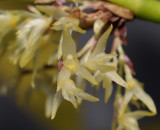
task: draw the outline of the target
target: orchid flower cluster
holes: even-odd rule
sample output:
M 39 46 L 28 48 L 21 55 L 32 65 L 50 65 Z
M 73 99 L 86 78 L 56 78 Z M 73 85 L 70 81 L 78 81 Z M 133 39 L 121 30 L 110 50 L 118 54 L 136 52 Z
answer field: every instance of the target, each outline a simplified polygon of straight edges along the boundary
M 86 86 L 86 80 L 90 83 L 92 87 L 98 89 L 102 85 L 105 90 L 105 102 L 107 103 L 112 93 L 113 87 L 113 82 L 117 83 L 117 91 L 115 95 L 113 129 L 121 130 L 125 129 L 138 130 L 139 128 L 137 120 L 145 116 L 152 116 L 156 114 L 156 108 L 152 99 L 144 90 L 141 83 L 133 77 L 133 70 L 130 60 L 125 53 L 122 47 L 124 40 L 120 35 L 117 35 L 117 29 L 114 25 L 114 22 L 122 23 L 123 20 L 129 18 L 127 11 L 125 15 L 121 14 L 117 14 L 117 10 L 111 10 L 116 8 L 110 3 L 105 3 L 102 9 L 103 14 L 98 12 L 89 15 L 82 11 L 88 8 L 92 8 L 92 4 L 96 5 L 97 9 L 101 10 L 102 4 L 91 1 L 79 1 L 81 5 L 74 1 L 75 5 L 67 5 L 64 0 L 53 1 L 53 4 L 46 5 L 42 5 L 43 1 L 37 0 L 38 5 L 34 6 L 28 6 L 30 11 L 0 11 L 0 56 L 2 57 L 7 54 L 8 60 L 17 67 L 16 75 L 20 77 L 25 75 L 25 73 L 29 73 L 31 75 L 29 88 L 35 89 L 36 88 L 42 88 L 46 95 L 45 113 L 46 117 L 53 119 L 55 118 L 58 108 L 63 100 L 67 100 L 73 104 L 73 107 L 77 108 L 81 104 L 83 100 L 87 100 L 93 102 L 99 101 L 98 97 L 85 92 Z M 74 35 L 87 33 L 84 29 L 93 26 L 94 34 L 88 42 L 77 52 L 77 40 Z M 112 51 L 110 54 L 106 54 L 105 51 L 107 40 L 111 33 L 112 31 L 115 35 Z M 132 111 L 130 104 L 135 105 L 139 110 L 143 104 L 151 111 L 140 110 Z M 6 93 L 14 85 L 12 84 L 6 84 Z M 1 88 L 1 94 L 4 93 L 4 84 Z M 18 78 L 13 81 L 20 82 L 20 78 Z M 92 15 L 96 15 L 96 17 L 91 17 Z M 109 16 L 115 16 L 113 17 L 109 19 Z M 19 88 L 24 86 L 15 86 Z M 126 92 L 123 94 L 122 89 Z M 13 80 L 12 78 L 8 80 Z

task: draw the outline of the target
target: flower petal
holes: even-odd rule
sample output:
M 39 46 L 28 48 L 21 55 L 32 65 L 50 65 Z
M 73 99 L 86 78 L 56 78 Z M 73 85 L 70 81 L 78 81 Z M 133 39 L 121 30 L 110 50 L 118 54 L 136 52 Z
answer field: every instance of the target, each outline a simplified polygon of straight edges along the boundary
M 56 115 L 57 110 L 62 101 L 62 96 L 61 91 L 60 91 L 56 93 L 53 99 L 52 110 L 51 120 L 52 119 L 54 119 Z
M 127 115 L 132 117 L 136 119 L 137 120 L 138 120 L 144 117 L 145 116 L 151 116 L 156 115 L 154 113 L 146 111 L 140 110 L 138 110 L 133 112 L 127 113 Z
M 40 11 L 49 15 L 52 16 L 52 17 L 57 19 L 58 18 L 69 15 L 69 13 L 65 12 L 65 11 L 58 7 L 45 5 L 46 6 L 40 5 L 39 5 L 35 7 L 39 9 L 37 10 L 41 10 Z
M 94 85 L 98 85 L 97 81 L 95 79 L 92 75 L 86 68 L 81 65 L 78 64 L 76 68 L 74 70 L 75 74 L 80 77 L 85 79 L 92 83 Z
M 132 99 L 133 95 L 132 91 L 128 90 L 126 90 L 125 93 L 123 101 L 120 109 L 119 116 L 121 117 L 124 113 L 130 100 Z
M 111 25 L 107 30 L 100 38 L 97 43 L 97 44 L 92 54 L 90 55 L 93 57 L 100 53 L 103 53 L 105 50 L 106 46 L 106 42 L 112 30 L 113 26 Z
M 32 47 L 25 49 L 20 59 L 19 64 L 22 69 L 28 62 L 29 64 L 29 61 L 33 58 L 35 53 L 38 48 L 39 45 L 37 44 L 33 45 Z
M 77 58 L 76 50 L 76 46 L 73 39 L 72 38 L 70 33 L 68 29 L 64 29 L 63 31 L 63 35 L 62 48 L 62 54 L 64 59 L 66 59 L 68 55 L 70 55 L 74 58 Z
M 74 95 L 69 94 L 65 89 L 62 89 L 62 94 L 64 98 L 65 99 L 72 103 L 75 108 L 77 108 L 77 103 L 75 98 Z
M 105 64 L 102 65 L 98 64 L 97 67 L 98 65 L 97 69 L 101 71 L 101 73 L 111 72 L 116 70 L 117 68 L 116 67 L 112 65 L 106 65 L 108 64 L 103 65 Z
M 115 54 L 110 54 L 101 53 L 97 54 L 94 58 L 97 62 L 98 63 L 104 63 L 108 62 L 117 55 Z
M 99 70 L 94 73 L 94 77 L 98 83 L 98 85 L 100 85 L 100 83 L 101 83 L 103 79 L 103 75 Z M 99 87 L 100 87 L 101 86 L 99 86 Z
M 112 80 L 113 81 L 122 86 L 127 88 L 128 86 L 126 82 L 116 73 L 118 72 L 113 71 L 105 73 L 105 77 L 106 76 Z
M 82 89 L 84 91 L 86 87 L 86 83 L 84 79 L 78 76 L 76 76 L 76 84 L 77 88 Z M 78 97 L 77 98 L 77 103 L 79 106 L 82 102 L 82 99 Z
M 105 77 L 104 76 L 103 83 L 103 88 L 105 88 L 105 103 L 107 103 L 109 98 L 110 98 L 111 95 L 113 90 L 112 82 L 109 78 Z
M 79 27 L 80 22 L 79 19 L 71 17 L 62 17 L 58 19 L 53 25 L 52 29 L 57 30 L 55 31 L 63 30 L 65 28 L 71 31 L 75 31 L 80 33 L 84 33 L 87 32 Z
M 59 73 L 58 75 L 57 82 L 57 91 L 59 91 L 63 86 L 65 82 L 65 80 L 69 79 L 69 78 L 71 74 L 70 70 L 68 69 L 64 66 L 63 67 Z
M 76 88 L 74 81 L 70 79 L 68 79 L 67 81 L 66 79 L 63 89 L 65 89 L 65 91 L 66 91 L 72 95 L 74 95 L 74 93 L 79 93 L 84 91 L 78 88 Z
M 157 113 L 157 111 L 154 103 L 151 97 L 139 86 L 135 86 L 133 89 L 135 96 L 140 100 L 148 107 L 151 112 L 156 113 Z
M 95 21 L 94 24 L 93 31 L 94 29 L 94 34 L 95 36 L 99 36 L 99 35 L 101 32 L 105 24 L 105 22 L 99 19 Z
M 50 116 L 51 118 L 52 110 L 53 96 L 52 95 L 48 95 L 47 100 L 46 98 L 45 109 L 45 115 L 48 119 Z
M 127 130 L 140 130 L 140 128 L 139 128 L 137 120 L 133 118 L 126 115 L 125 116 L 123 122 L 123 130 L 125 128 Z
M 75 93 L 75 97 L 76 96 L 85 100 L 92 101 L 90 102 L 95 102 L 99 101 L 99 99 L 91 95 L 84 92 L 80 92 L 82 93 Z

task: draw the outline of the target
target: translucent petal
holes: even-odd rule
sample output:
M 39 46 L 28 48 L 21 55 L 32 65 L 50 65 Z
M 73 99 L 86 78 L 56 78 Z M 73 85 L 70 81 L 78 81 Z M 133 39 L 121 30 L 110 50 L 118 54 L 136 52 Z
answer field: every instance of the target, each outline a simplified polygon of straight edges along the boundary
M 123 120 L 124 125 L 123 123 L 125 129 L 130 130 L 140 130 L 140 128 L 139 128 L 137 120 L 131 117 L 127 116 L 126 115 L 124 122 Z
M 156 115 L 154 113 L 146 111 L 140 110 L 138 110 L 133 112 L 127 113 L 127 115 L 136 119 L 137 120 L 138 120 L 144 117 L 145 116 L 151 116 Z
M 40 69 L 46 65 L 47 63 L 48 65 L 51 64 L 49 65 L 57 64 L 58 60 L 57 59 L 57 50 L 56 52 L 57 48 L 57 44 L 53 44 L 53 40 L 52 43 L 51 43 L 49 39 L 51 37 L 45 37 L 46 39 L 45 38 L 44 40 L 44 35 L 41 40 L 41 43 L 38 49 L 38 53 L 37 51 L 36 53 L 35 57 L 36 56 L 38 55 L 37 64 L 38 68 L 40 68 Z M 46 40 L 47 38 L 49 40 Z
M 80 93 L 75 93 L 75 97 L 76 96 L 85 100 L 92 101 L 90 102 L 95 102 L 99 101 L 99 99 L 91 95 L 84 92 Z
M 40 44 L 40 41 L 39 41 L 42 35 L 48 27 L 49 24 L 51 19 L 39 18 L 40 19 L 35 19 L 30 21 L 24 26 L 18 30 L 17 35 L 17 39 L 21 42 L 23 39 L 23 44 L 21 45 L 25 50 L 22 55 L 21 59 L 20 60 L 20 67 L 24 67 L 33 57 L 34 56 L 36 51 Z M 37 25 L 42 25 L 40 26 Z
M 99 36 L 105 24 L 106 23 L 101 20 L 99 19 L 95 21 L 94 24 L 93 31 L 94 29 L 94 34 L 95 36 Z
M 81 65 L 78 65 L 77 68 L 74 69 L 75 74 L 82 78 L 83 78 L 89 81 L 90 82 L 94 85 L 98 85 L 97 81 L 95 79 L 92 75 L 86 68 Z
M 77 58 L 76 50 L 76 46 L 73 39 L 72 38 L 70 33 L 69 30 L 65 29 L 63 31 L 63 35 L 62 50 L 62 54 L 64 59 L 66 59 L 68 55 L 70 55 L 74 58 Z
M 97 69 L 98 68 L 99 71 L 100 69 L 101 73 L 111 72 L 116 70 L 117 68 L 114 66 L 109 65 L 105 64 L 107 65 L 98 65 Z
M 105 73 L 105 77 L 106 76 L 112 80 L 113 81 L 122 86 L 127 88 L 128 86 L 126 82 L 116 73 L 118 72 L 113 71 Z
M 65 80 L 69 79 L 69 78 L 71 74 L 70 70 L 68 69 L 64 66 L 63 67 L 59 73 L 58 75 L 57 82 L 57 91 L 58 91 L 64 86 Z
M 19 62 L 20 67 L 22 68 L 34 57 L 35 53 L 36 49 L 37 51 L 38 45 L 39 44 L 36 44 L 30 48 L 26 49 L 25 50 L 22 55 Z
M 83 34 L 87 32 L 86 31 L 82 29 L 78 26 L 73 25 L 75 24 L 69 23 L 68 24 L 67 23 L 65 27 L 72 30 Z
M 105 51 L 106 45 L 107 40 L 112 30 L 113 26 L 111 25 L 104 34 L 100 37 L 94 50 L 92 54 L 90 55 L 93 57 L 98 54 L 101 53 L 103 53 Z
M 38 63 L 35 63 L 33 69 L 33 71 L 31 83 L 32 88 L 35 88 L 36 87 L 35 83 L 36 81 L 36 77 L 38 72 L 36 71 L 38 71 L 37 64 Z
M 52 109 L 53 97 L 52 95 L 48 95 L 47 100 L 46 98 L 45 109 L 45 116 L 48 118 L 50 118 L 52 113 Z
M 85 65 L 92 71 L 94 71 L 99 70 L 103 73 L 115 70 L 117 70 L 117 68 L 115 64 L 112 64 L 114 63 L 109 61 L 115 56 L 117 55 L 112 54 L 106 55 L 108 54 L 101 53 L 99 54 L 94 57 L 89 57 L 88 60 Z
M 77 108 L 77 103 L 75 97 L 67 92 L 65 89 L 62 89 L 62 92 L 63 98 L 67 100 L 72 103 L 75 108 Z
M 69 15 L 70 14 L 64 11 L 60 8 L 59 7 L 44 5 L 46 6 L 40 5 L 35 7 L 37 8 L 44 13 L 45 13 L 52 16 L 52 17 L 57 19 L 58 18 Z
M 28 5 L 29 12 L 30 11 L 34 13 L 34 14 L 41 15 L 41 12 L 36 8 L 34 7 L 36 6 Z
M 64 29 L 66 25 L 70 23 L 71 24 L 77 26 L 79 25 L 79 20 L 75 18 L 67 17 L 62 17 L 57 20 L 59 21 L 56 21 L 53 25 L 52 29 L 54 29 L 58 31 L 59 30 L 63 30 L 63 27 Z M 70 29 L 73 30 L 71 28 L 66 28 L 70 30 Z
M 55 31 L 63 30 L 65 28 L 71 31 L 76 31 L 80 33 L 85 33 L 86 31 L 80 28 L 79 25 L 80 22 L 79 19 L 75 18 L 71 17 L 73 18 L 69 17 L 62 17 L 57 20 L 59 21 L 56 21 L 53 25 L 52 29 L 57 30 Z
M 140 100 L 148 107 L 151 112 L 156 113 L 157 113 L 157 111 L 154 103 L 151 97 L 139 86 L 135 86 L 133 89 L 135 96 Z
M 57 63 L 58 62 L 57 59 L 58 56 L 57 53 L 52 53 L 54 54 L 51 54 L 47 62 L 47 65 L 52 65 Z
M 95 97 L 88 94 L 82 91 L 84 90 L 77 88 L 76 87 L 73 81 L 69 79 L 69 80 L 66 81 L 64 86 L 62 90 L 63 90 L 63 94 L 64 94 L 66 99 L 72 102 L 75 107 L 76 107 L 76 103 L 77 104 L 72 96 L 74 96 L 74 95 L 78 97 L 86 100 L 94 102 L 99 100 L 98 99 L 98 98 Z
M 110 60 L 116 56 L 116 54 L 110 54 L 100 53 L 96 55 L 93 59 L 96 59 L 94 60 L 98 62 L 97 63 L 101 62 L 104 63 L 105 61 L 105 63 L 110 61 Z
M 94 73 L 94 77 L 98 83 L 100 86 L 100 84 L 103 79 L 103 75 L 102 74 L 99 70 Z
M 85 80 L 82 78 L 78 76 L 76 76 L 76 84 L 77 88 L 79 88 L 83 90 L 85 90 L 86 84 Z
M 96 62 L 94 62 L 90 60 L 89 59 L 86 65 L 86 67 L 90 70 L 94 72 L 98 70 L 98 66 L 97 66 Z
M 74 81 L 70 79 L 67 80 L 66 80 L 63 88 L 66 90 L 64 91 L 66 91 L 72 95 L 74 95 L 74 93 L 79 93 L 84 91 L 78 88 L 76 88 Z
M 133 82 L 134 82 L 133 77 L 131 73 L 131 71 L 127 65 L 124 66 L 125 73 L 125 77 L 128 82 Z M 133 81 L 131 81 L 131 80 L 132 80 Z
M 69 58 L 63 61 L 65 62 L 63 62 L 64 66 L 65 66 L 71 70 L 75 69 L 78 65 L 78 60 L 70 59 Z
M 30 32 L 29 32 L 27 40 L 27 44 L 26 48 L 29 48 L 33 46 L 31 45 L 34 45 L 42 35 L 45 31 L 49 25 L 51 20 L 49 19 L 44 19 L 46 18 L 42 19 L 43 18 L 39 19 L 32 20 L 22 28 L 22 32 L 24 28 L 25 29 L 29 29 Z M 42 26 L 37 26 L 40 25 Z
M 111 84 L 112 83 L 111 79 L 107 78 L 109 77 L 104 76 L 103 79 L 103 88 L 105 88 Z
M 76 97 L 77 103 L 79 105 L 81 105 L 83 100 L 84 99 L 82 99 L 78 97 Z
M 109 98 L 110 98 L 111 95 L 113 90 L 112 82 L 109 78 L 105 77 L 104 76 L 103 83 L 103 88 L 105 88 L 105 103 L 107 103 Z
M 119 116 L 122 116 L 124 113 L 130 100 L 132 99 L 133 95 L 132 91 L 128 90 L 125 90 L 125 93 L 123 101 L 121 107 L 119 114 Z
M 5 29 L 11 25 L 11 19 L 12 21 L 11 17 L 12 18 L 11 14 L 4 11 L 0 11 L 0 22 L 1 20 L 0 29 L 1 34 Z
M 113 89 L 112 84 L 111 84 L 105 88 L 105 103 L 107 103 L 112 93 Z
M 51 120 L 52 119 L 54 119 L 56 115 L 57 110 L 62 101 L 62 96 L 61 91 L 60 91 L 56 93 L 53 99 L 52 110 Z
M 78 76 L 76 76 L 76 84 L 77 88 L 82 89 L 84 91 L 86 87 L 86 83 L 85 80 Z M 82 99 L 78 97 L 77 98 L 77 103 L 79 106 L 82 102 Z
M 91 53 L 91 51 L 89 49 L 80 60 L 81 65 L 87 66 L 87 64 L 89 57 Z

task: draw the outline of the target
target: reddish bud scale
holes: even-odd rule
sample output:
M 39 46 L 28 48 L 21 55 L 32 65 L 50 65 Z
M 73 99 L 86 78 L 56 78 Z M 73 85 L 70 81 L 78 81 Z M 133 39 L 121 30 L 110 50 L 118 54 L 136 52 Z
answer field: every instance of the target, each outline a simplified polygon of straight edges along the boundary
M 135 75 L 135 71 L 134 68 L 133 63 L 127 55 L 125 53 L 124 58 L 124 62 L 127 64 L 131 71 L 133 75 Z
M 59 60 L 58 63 L 58 71 L 62 71 L 61 70 L 63 66 L 63 64 L 62 60 Z

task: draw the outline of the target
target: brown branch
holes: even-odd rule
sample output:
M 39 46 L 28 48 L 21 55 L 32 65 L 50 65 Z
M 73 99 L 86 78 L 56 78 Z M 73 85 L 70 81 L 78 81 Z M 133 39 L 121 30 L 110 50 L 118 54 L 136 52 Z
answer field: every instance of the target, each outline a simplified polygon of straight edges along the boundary
M 91 28 L 96 20 L 99 19 L 103 20 L 105 23 L 108 22 L 115 22 L 119 19 L 132 20 L 134 19 L 134 15 L 131 11 L 127 9 L 111 3 L 107 2 L 97 2 L 95 3 L 94 3 L 88 7 L 90 9 L 94 9 L 95 11 L 91 13 L 86 13 L 83 11 L 88 8 L 86 7 L 86 8 L 82 10 L 75 8 L 73 8 L 71 14 L 67 17 L 72 17 L 80 19 L 80 26 L 85 29 L 90 28 Z

